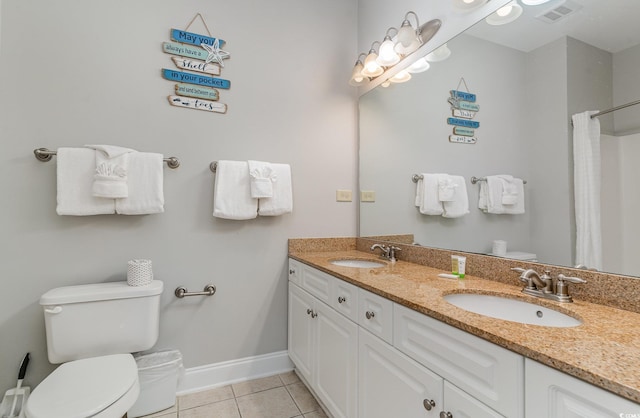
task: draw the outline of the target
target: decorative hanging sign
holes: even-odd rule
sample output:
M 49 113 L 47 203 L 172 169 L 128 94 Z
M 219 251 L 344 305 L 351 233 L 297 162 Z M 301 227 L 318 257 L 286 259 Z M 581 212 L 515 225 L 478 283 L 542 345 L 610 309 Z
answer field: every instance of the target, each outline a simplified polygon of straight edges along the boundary
M 219 113 L 226 113 L 227 108 L 226 104 L 224 104 L 213 101 L 177 96 L 168 96 L 169 102 L 171 105 L 176 106 L 200 110 Z
M 175 85 L 175 92 L 177 95 L 184 96 L 199 98 L 207 100 L 211 100 L 216 101 L 219 99 L 219 94 L 218 90 L 207 87 L 204 87 L 187 84 L 179 83 Z
M 471 119 L 475 118 L 476 114 L 479 110 L 479 106 L 476 102 L 476 94 L 470 93 L 464 78 L 461 78 L 456 89 L 450 91 L 450 96 L 447 100 L 451 106 L 452 113 L 453 117 L 447 118 L 448 125 L 454 125 L 453 134 L 449 136 L 449 141 L 453 143 L 475 144 L 478 140 L 475 136 L 475 129 L 479 128 L 480 123 Z M 462 91 L 460 88 L 462 83 L 467 91 Z
M 220 94 L 217 89 L 230 89 L 230 81 L 222 78 L 211 77 L 210 75 L 219 75 L 224 67 L 224 60 L 230 58 L 230 53 L 221 49 L 226 41 L 212 36 L 201 14 L 197 13 L 184 30 L 174 28 L 169 31 L 172 42 L 163 42 L 162 47 L 164 52 L 173 56 L 171 58 L 178 70 L 162 68 L 162 76 L 167 80 L 178 82 L 174 87 L 174 95 L 167 96 L 169 103 L 173 106 L 219 113 L 226 113 L 228 105 L 218 102 Z M 209 36 L 187 31 L 189 27 L 193 24 L 196 18 L 200 18 Z
M 177 57 L 171 57 L 177 68 L 181 69 L 194 71 L 216 75 L 220 75 L 220 66 L 216 64 L 206 63 L 202 61 L 197 60 L 193 60 Z

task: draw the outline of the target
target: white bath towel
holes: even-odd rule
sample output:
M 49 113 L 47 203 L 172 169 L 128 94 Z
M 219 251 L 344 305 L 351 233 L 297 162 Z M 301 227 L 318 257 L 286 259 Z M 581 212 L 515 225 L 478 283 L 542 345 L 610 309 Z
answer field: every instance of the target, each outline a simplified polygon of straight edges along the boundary
M 155 214 L 164 212 L 163 175 L 163 155 L 157 153 L 137 152 L 129 153 L 129 162 L 127 179 L 128 187 L 128 198 L 115 199 L 116 205 L 116 213 L 126 215 L 132 215 Z
M 444 210 L 442 216 L 446 218 L 459 218 L 469 213 L 469 202 L 464 177 L 460 176 L 448 176 L 454 184 L 454 195 L 452 200 L 443 202 L 442 204 Z
M 440 175 L 438 178 L 438 197 L 439 201 L 444 202 L 454 201 L 457 184 L 451 176 L 447 175 Z
M 236 161 L 220 160 L 217 164 L 214 187 L 213 216 L 220 218 L 236 220 L 244 220 L 256 218 L 258 210 L 258 199 L 251 197 L 249 170 L 247 161 Z
M 136 151 L 134 150 L 118 146 L 106 145 L 84 145 L 88 148 L 95 150 L 96 167 L 92 189 L 93 196 L 107 198 L 125 198 L 128 196 L 127 173 L 129 158 L 129 153 Z
M 439 199 L 438 193 L 439 183 L 439 179 L 443 174 L 421 173 L 422 179 L 418 180 L 416 187 L 416 205 L 419 209 L 420 213 L 426 215 L 442 215 L 444 211 L 442 202 Z
M 495 175 L 486 177 L 486 182 L 480 182 L 480 191 L 478 207 L 486 213 L 497 214 L 523 214 L 525 211 L 524 201 L 525 199 L 522 179 L 515 178 L 508 175 Z M 509 182 L 509 188 L 507 201 L 515 200 L 514 204 L 505 204 L 505 183 Z
M 263 198 L 259 199 L 258 215 L 262 216 L 276 216 L 292 212 L 293 207 L 292 182 L 291 168 L 289 164 L 270 163 L 275 173 L 275 180 L 273 183 L 273 196 L 270 198 Z
M 100 198 L 92 196 L 92 191 L 93 176 L 95 172 L 95 151 L 85 148 L 58 148 L 57 153 L 57 214 L 62 215 L 85 216 L 90 215 L 111 214 L 115 213 L 115 201 L 111 199 Z
M 273 197 L 273 182 L 277 181 L 277 176 L 271 164 L 267 162 L 249 160 L 248 165 L 251 184 L 251 197 L 256 198 L 269 198 Z

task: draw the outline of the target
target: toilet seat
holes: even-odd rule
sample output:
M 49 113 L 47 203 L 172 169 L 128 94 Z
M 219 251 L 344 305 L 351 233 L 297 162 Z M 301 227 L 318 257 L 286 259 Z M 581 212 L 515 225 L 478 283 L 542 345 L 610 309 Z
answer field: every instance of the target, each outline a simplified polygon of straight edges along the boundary
M 35 388 L 28 400 L 25 410 L 27 418 L 121 418 L 135 402 L 139 394 L 138 372 L 136 363 L 131 354 L 117 354 L 72 361 L 61 365 Z

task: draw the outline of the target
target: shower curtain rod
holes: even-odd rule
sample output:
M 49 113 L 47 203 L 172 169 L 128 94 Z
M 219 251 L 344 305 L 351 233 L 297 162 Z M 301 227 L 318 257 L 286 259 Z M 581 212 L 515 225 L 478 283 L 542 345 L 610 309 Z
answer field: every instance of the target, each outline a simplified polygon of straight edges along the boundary
M 640 100 L 632 102 L 629 103 L 614 107 L 613 108 L 598 112 L 590 116 L 592 118 L 606 114 L 616 111 L 621 109 L 639 104 L 640 104 Z

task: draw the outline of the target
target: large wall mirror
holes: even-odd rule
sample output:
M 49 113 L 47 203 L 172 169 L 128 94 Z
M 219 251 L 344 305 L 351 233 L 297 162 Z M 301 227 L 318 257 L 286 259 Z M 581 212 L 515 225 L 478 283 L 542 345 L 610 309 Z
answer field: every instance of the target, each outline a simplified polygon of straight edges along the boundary
M 414 75 L 409 82 L 374 89 L 360 97 L 360 190 L 375 192 L 375 202 L 360 202 L 360 237 L 411 234 L 416 245 L 490 254 L 493 240 L 506 240 L 509 251 L 535 254 L 539 262 L 573 267 L 575 256 L 575 235 L 571 115 L 588 110 L 603 110 L 640 99 L 640 34 L 636 23 L 640 15 L 640 2 L 625 0 L 553 0 L 543 5 L 524 8 L 524 13 L 514 22 L 501 26 L 490 26 L 483 20 L 446 44 L 452 53 L 447 60 L 432 63 L 428 71 Z M 603 270 L 610 272 L 638 276 L 640 271 L 640 219 L 636 214 L 640 198 L 636 161 L 640 156 L 640 109 L 639 105 L 601 116 Z M 445 173 L 464 176 L 466 183 L 470 214 L 454 219 L 420 214 L 414 204 L 416 188 L 411 176 L 420 173 Z M 525 179 L 525 214 L 493 216 L 477 209 L 479 185 L 470 183 L 471 177 L 506 174 Z M 474 119 L 480 123 L 475 144 L 451 143 L 452 127 L 446 123 L 451 114 L 448 91 L 467 88 L 475 95 L 480 109 Z M 554 21 L 540 17 L 543 12 L 559 7 L 573 9 L 571 13 Z

